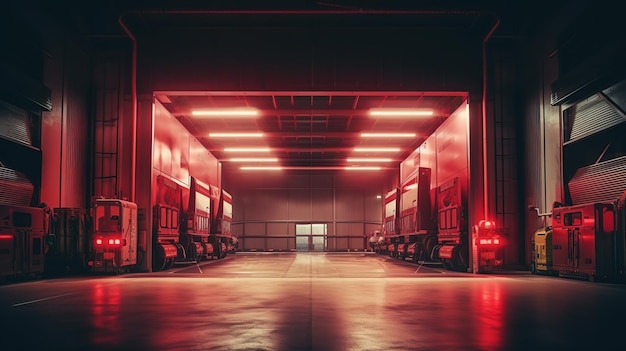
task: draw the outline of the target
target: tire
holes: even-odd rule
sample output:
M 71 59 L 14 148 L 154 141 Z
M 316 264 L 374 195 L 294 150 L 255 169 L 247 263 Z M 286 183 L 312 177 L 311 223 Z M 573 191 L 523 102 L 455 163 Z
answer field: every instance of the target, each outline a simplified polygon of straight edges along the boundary
M 226 257 L 228 253 L 228 249 L 226 245 L 222 244 L 220 245 L 221 247 L 221 257 L 219 258 L 224 258 Z
M 214 259 L 220 259 L 221 257 L 221 247 L 218 245 L 214 245 L 214 249 L 213 254 Z
M 155 246 L 153 252 L 152 263 L 152 267 L 153 271 L 162 271 L 165 267 L 166 263 L 165 254 L 163 247 L 161 245 L 155 244 Z
M 438 237 L 434 235 L 430 235 L 425 239 L 424 244 L 423 253 L 423 258 L 421 258 L 425 261 L 428 260 L 432 260 L 432 254 L 435 247 L 438 243 Z
M 462 272 L 466 272 L 469 266 L 468 261 L 468 251 L 466 245 L 456 245 L 452 250 L 451 266 L 454 271 Z

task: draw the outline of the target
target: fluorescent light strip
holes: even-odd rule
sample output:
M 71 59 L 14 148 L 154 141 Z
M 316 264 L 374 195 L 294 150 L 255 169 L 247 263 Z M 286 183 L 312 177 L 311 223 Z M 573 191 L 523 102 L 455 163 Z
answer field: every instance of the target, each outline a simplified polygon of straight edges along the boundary
M 254 109 L 204 109 L 200 110 L 194 110 L 190 113 L 195 116 L 213 116 L 220 117 L 224 116 L 235 117 L 252 117 L 258 115 L 258 110 Z
M 295 166 L 242 166 L 239 170 L 268 170 L 272 171 L 281 170 L 302 170 L 306 171 L 319 170 L 338 170 L 361 171 L 370 171 L 374 170 L 377 171 L 382 169 L 382 167 L 362 167 L 356 166 L 334 167 L 317 167 Z
M 361 137 L 372 138 L 387 138 L 385 137 L 394 138 L 404 138 L 404 137 L 408 138 L 412 138 L 416 137 L 416 133 L 361 133 Z
M 277 170 L 281 170 L 284 168 L 280 166 L 243 166 L 239 168 L 242 170 L 273 170 L 273 171 Z
M 390 108 L 388 109 L 371 109 L 369 113 L 370 116 L 393 117 L 408 117 L 425 116 L 429 116 L 433 115 L 433 111 L 431 110 L 401 109 L 403 108 Z
M 236 162 L 276 162 L 279 160 L 276 158 L 231 158 L 227 161 Z
M 347 162 L 390 162 L 394 160 L 391 158 L 347 158 Z
M 209 133 L 209 137 L 214 138 L 221 138 L 242 137 L 251 137 L 249 138 L 258 137 L 263 137 L 263 133 Z
M 370 170 L 379 170 L 382 168 L 380 167 L 372 167 L 366 166 L 368 167 L 350 166 L 348 166 L 343 169 L 348 170 L 355 170 L 359 171 Z
M 243 147 L 239 148 L 224 148 L 223 152 L 269 152 L 271 148 L 255 147 Z
M 357 147 L 352 151 L 359 152 L 398 152 L 402 150 L 400 148 L 386 147 L 360 147 L 362 148 Z

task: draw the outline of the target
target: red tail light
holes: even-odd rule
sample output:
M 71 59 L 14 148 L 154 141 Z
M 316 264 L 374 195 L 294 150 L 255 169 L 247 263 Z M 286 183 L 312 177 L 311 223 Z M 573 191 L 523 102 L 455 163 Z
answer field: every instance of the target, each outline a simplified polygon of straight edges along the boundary
M 494 238 L 493 239 L 489 238 L 490 239 L 479 239 L 479 244 L 482 245 L 499 245 L 500 243 L 500 239 Z
M 109 246 L 116 246 L 124 244 L 125 246 L 126 242 L 126 241 L 119 238 L 112 238 L 106 239 L 98 238 L 95 240 L 95 244 L 98 245 L 103 245 L 105 244 Z

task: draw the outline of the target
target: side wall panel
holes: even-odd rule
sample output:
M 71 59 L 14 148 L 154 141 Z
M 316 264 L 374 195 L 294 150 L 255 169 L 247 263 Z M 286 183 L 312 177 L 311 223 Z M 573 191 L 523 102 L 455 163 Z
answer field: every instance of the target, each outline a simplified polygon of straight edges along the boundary
M 468 114 L 467 105 L 463 105 L 445 121 L 433 135 L 436 140 L 436 150 L 437 157 L 435 177 L 435 185 L 438 186 L 453 179 L 458 176 L 461 180 L 462 190 L 467 197 L 468 157 Z
M 551 105 L 551 84 L 558 79 L 559 72 L 558 61 L 552 56 L 554 48 L 559 47 L 559 39 L 562 29 L 567 26 L 581 9 L 575 6 L 562 8 L 562 14 L 540 23 L 529 33 L 528 40 L 523 44 L 521 69 L 525 78 L 523 87 L 524 135 L 524 205 L 538 207 L 541 213 L 551 212 L 554 201 L 562 201 L 564 197 L 563 191 L 561 142 L 560 107 Z M 531 240 L 534 232 L 543 225 L 551 225 L 551 218 L 547 217 L 545 224 L 542 218 L 538 218 L 535 212 L 523 211 L 524 220 L 519 232 L 524 233 L 525 263 L 530 264 L 532 256 L 531 247 Z
M 53 108 L 52 112 L 43 112 L 42 135 L 42 184 L 41 201 L 47 203 L 51 208 L 60 207 L 74 207 L 81 208 L 88 205 L 91 184 L 89 179 L 90 159 L 88 143 L 89 129 L 89 104 L 90 78 L 89 57 L 80 48 L 57 37 L 50 37 L 49 41 L 55 55 L 47 64 L 47 71 L 46 83 L 51 85 Z

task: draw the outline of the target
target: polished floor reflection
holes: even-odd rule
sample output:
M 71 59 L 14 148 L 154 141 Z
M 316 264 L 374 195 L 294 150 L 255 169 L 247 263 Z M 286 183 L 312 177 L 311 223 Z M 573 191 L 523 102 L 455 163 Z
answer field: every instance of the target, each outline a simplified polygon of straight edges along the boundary
M 365 350 L 622 350 L 626 328 L 626 286 L 529 275 L 523 272 L 507 272 L 496 275 L 479 275 L 449 272 L 438 267 L 419 266 L 371 254 L 305 254 L 237 254 L 199 265 L 177 266 L 166 272 L 106 277 L 75 277 L 0 286 L 0 350 Z

